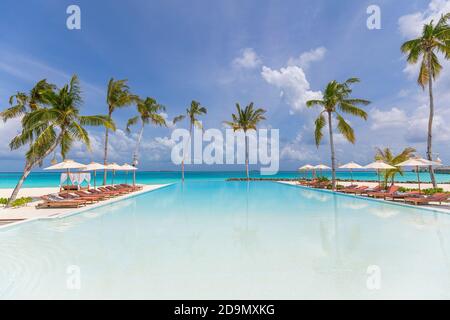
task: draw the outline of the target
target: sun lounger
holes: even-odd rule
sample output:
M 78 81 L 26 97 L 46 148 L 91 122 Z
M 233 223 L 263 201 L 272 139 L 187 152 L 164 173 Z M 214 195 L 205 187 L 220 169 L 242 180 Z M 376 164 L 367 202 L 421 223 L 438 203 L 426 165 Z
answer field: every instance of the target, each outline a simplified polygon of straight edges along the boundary
M 97 195 L 90 193 L 89 193 L 85 191 L 76 191 L 73 193 L 82 198 L 91 199 L 96 199 L 100 201 L 105 200 L 109 197 L 107 195 L 103 195 L 97 194 Z
M 358 187 L 358 185 L 350 185 L 341 189 L 338 189 L 339 192 L 348 193 L 354 190 L 356 190 L 362 187 Z M 364 187 L 362 188 L 366 188 L 368 187 Z
M 395 192 L 391 195 L 386 197 L 386 199 L 396 200 L 399 199 L 404 200 L 405 198 L 416 197 L 420 197 L 421 193 L 418 191 L 400 192 L 396 191 L 398 192 Z
M 116 195 L 122 195 L 128 193 L 123 190 L 121 190 L 111 189 L 107 187 L 99 187 L 98 189 L 103 192 L 107 192 L 114 193 Z
M 394 193 L 398 191 L 399 187 L 397 186 L 391 185 L 386 191 L 374 192 L 367 192 L 367 195 L 370 197 L 377 198 L 381 198 L 386 199 L 386 197 L 392 197 Z
M 98 199 L 85 197 L 80 197 L 80 196 L 65 192 L 62 192 L 57 195 L 66 200 L 77 201 L 84 201 L 91 204 L 99 201 Z
M 353 189 L 341 190 L 342 192 L 350 194 L 361 194 L 365 192 L 370 187 L 364 186 L 360 186 L 358 187 Z
M 65 200 L 64 198 L 54 195 L 45 195 L 40 197 L 44 202 L 37 205 L 36 204 L 36 208 L 77 208 L 82 206 L 86 206 L 87 202 L 83 200 Z
M 404 199 L 406 203 L 411 203 L 415 205 L 424 204 L 429 204 L 432 202 L 436 202 L 440 204 L 442 204 L 442 202 L 448 202 L 450 198 L 450 194 L 446 193 L 437 193 L 435 194 L 430 196 L 424 197 L 412 197 L 406 198 Z

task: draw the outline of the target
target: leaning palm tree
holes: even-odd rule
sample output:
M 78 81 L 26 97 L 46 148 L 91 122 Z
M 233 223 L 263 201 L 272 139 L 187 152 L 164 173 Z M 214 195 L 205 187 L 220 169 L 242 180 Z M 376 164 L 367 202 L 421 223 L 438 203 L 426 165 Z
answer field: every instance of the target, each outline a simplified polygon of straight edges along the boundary
M 77 76 L 73 76 L 69 84 L 60 89 L 50 90 L 43 92 L 43 101 L 45 101 L 45 105 L 24 115 L 22 119 L 22 130 L 20 134 L 13 138 L 10 144 L 11 151 L 31 143 L 29 149 L 26 153 L 26 162 L 23 173 L 16 186 L 8 202 L 8 206 L 15 200 L 19 191 L 25 180 L 33 168 L 42 164 L 45 158 L 59 147 L 62 156 L 64 159 L 75 141 L 81 141 L 89 148 L 90 142 L 88 133 L 84 127 L 87 126 L 104 126 L 110 129 L 115 130 L 114 126 L 107 116 L 100 115 L 92 116 L 83 116 L 78 113 L 82 103 L 81 92 Z
M 267 111 L 261 108 L 254 109 L 254 104 L 252 102 L 243 109 L 240 107 L 239 103 L 236 103 L 236 107 L 237 113 L 232 115 L 232 121 L 227 121 L 224 123 L 228 125 L 235 131 L 242 130 L 245 134 L 245 157 L 246 173 L 247 181 L 249 178 L 249 160 L 248 139 L 247 132 L 250 130 L 256 130 L 259 123 L 265 119 L 264 114 Z
M 137 141 L 136 148 L 133 155 L 133 166 L 137 166 L 138 162 L 138 154 L 144 130 L 145 125 L 150 123 L 157 126 L 167 126 L 166 120 L 161 114 L 162 111 L 165 111 L 165 107 L 162 105 L 156 102 L 156 100 L 150 97 L 148 97 L 144 100 L 139 99 L 137 102 L 137 110 L 139 115 L 129 119 L 127 123 L 126 129 L 127 133 L 131 133 L 130 127 L 137 124 L 140 121 L 141 126 L 138 137 Z
M 18 118 L 24 116 L 26 113 L 34 111 L 39 108 L 43 104 L 45 104 L 44 97 L 46 91 L 50 91 L 56 88 L 53 84 L 50 84 L 44 79 L 36 83 L 36 85 L 30 90 L 29 94 L 22 92 L 18 92 L 10 97 L 9 101 L 10 107 L 1 112 L 0 116 L 4 122 L 14 118 Z
M 344 118 L 339 112 L 346 114 L 350 114 L 367 120 L 367 113 L 362 109 L 357 106 L 362 105 L 368 105 L 370 102 L 366 100 L 351 98 L 352 89 L 350 87 L 351 84 L 361 81 L 357 78 L 351 78 L 342 83 L 340 83 L 334 80 L 329 83 L 328 84 L 325 89 L 322 100 L 310 100 L 306 102 L 307 107 L 319 106 L 322 110 L 315 122 L 315 139 L 316 145 L 318 148 L 323 136 L 322 130 L 328 122 L 330 146 L 331 150 L 332 176 L 332 187 L 334 191 L 336 187 L 336 164 L 333 134 L 333 123 L 332 119 L 334 114 L 337 120 L 337 130 L 350 142 L 355 144 L 355 137 L 353 128 L 346 122 Z
M 176 117 L 173 119 L 173 123 L 176 123 L 182 120 L 187 117 L 189 120 L 189 127 L 190 137 L 192 137 L 192 131 L 194 127 L 194 126 L 200 129 L 202 129 L 202 125 L 200 121 L 198 119 L 199 116 L 207 114 L 207 110 L 205 107 L 201 106 L 200 102 L 193 100 L 192 99 L 190 107 L 186 109 L 186 114 L 184 115 L 180 115 Z M 184 158 L 184 154 L 183 152 L 182 167 L 182 181 L 184 181 L 184 164 L 185 160 Z
M 413 154 L 417 151 L 414 148 L 410 147 L 405 148 L 401 153 L 395 155 L 390 148 L 387 147 L 383 149 L 379 148 L 376 148 L 375 160 L 381 160 L 386 163 L 392 166 L 396 166 L 396 165 L 409 159 L 415 155 Z M 389 180 L 392 186 L 395 181 L 395 176 L 399 173 L 402 177 L 404 173 L 401 167 L 396 167 L 396 169 L 385 170 L 383 174 L 384 180 L 384 185 L 388 185 Z
M 421 37 L 405 42 L 401 47 L 401 51 L 407 55 L 407 62 L 411 64 L 416 64 L 420 59 L 420 69 L 418 79 L 418 84 L 424 89 L 428 83 L 429 105 L 428 135 L 427 137 L 427 156 L 428 160 L 432 160 L 432 134 L 434 111 L 433 84 L 442 69 L 442 66 L 439 61 L 437 53 L 443 54 L 447 60 L 450 58 L 450 27 L 447 22 L 450 17 L 450 13 L 442 16 L 436 24 L 433 23 L 433 20 L 423 26 Z M 433 186 L 437 187 L 433 167 L 429 167 L 430 176 Z
M 111 78 L 108 84 L 107 91 L 106 101 L 108 106 L 108 117 L 109 121 L 112 121 L 112 115 L 114 111 L 118 108 L 126 107 L 131 105 L 137 101 L 138 97 L 132 94 L 131 93 L 127 84 L 127 80 L 114 80 L 114 78 Z M 109 133 L 109 129 L 110 128 L 106 127 L 105 132 L 104 157 L 104 164 L 107 165 L 108 159 L 108 149 Z M 105 168 L 103 179 L 103 184 L 106 184 L 106 179 L 107 177 Z

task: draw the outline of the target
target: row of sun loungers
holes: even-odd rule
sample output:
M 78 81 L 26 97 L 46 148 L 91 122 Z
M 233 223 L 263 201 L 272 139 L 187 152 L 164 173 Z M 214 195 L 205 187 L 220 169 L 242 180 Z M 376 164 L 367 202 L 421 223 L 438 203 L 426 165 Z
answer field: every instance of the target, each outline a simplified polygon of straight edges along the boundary
M 385 190 L 380 186 L 377 186 L 373 188 L 366 186 L 351 185 L 338 190 L 338 191 L 343 193 L 369 197 L 377 199 L 396 201 L 400 200 L 406 203 L 415 205 L 439 203 L 439 205 L 450 202 L 450 193 L 436 193 L 432 195 L 425 196 L 418 191 L 400 192 L 398 186 L 393 185 Z M 300 185 L 308 186 L 314 188 L 326 188 L 332 183 L 328 182 L 322 182 L 312 180 L 314 181 L 300 181 Z
M 40 198 L 44 201 L 38 204 L 35 208 L 78 208 L 119 196 L 142 190 L 143 186 L 133 186 L 126 184 L 119 184 L 121 185 L 98 187 L 97 189 L 79 190 L 68 190 L 55 194 L 44 195 Z

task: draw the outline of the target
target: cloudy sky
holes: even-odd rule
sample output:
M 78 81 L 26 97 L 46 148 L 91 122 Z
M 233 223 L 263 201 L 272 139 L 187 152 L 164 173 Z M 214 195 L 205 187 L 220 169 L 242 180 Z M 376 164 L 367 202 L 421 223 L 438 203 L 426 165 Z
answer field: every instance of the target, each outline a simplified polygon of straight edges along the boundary
M 8 97 L 17 91 L 28 91 L 36 81 L 44 78 L 61 86 L 75 73 L 81 78 L 85 101 L 82 114 L 106 113 L 105 88 L 110 77 L 129 79 L 129 85 L 136 94 L 153 97 L 166 106 L 169 119 L 183 112 L 193 98 L 208 108 L 208 114 L 203 120 L 205 128 L 223 128 L 223 121 L 229 119 L 237 101 L 244 105 L 251 101 L 268 111 L 263 127 L 280 129 L 281 169 L 294 169 L 307 162 L 330 162 L 327 138 L 318 150 L 313 142 L 313 122 L 318 113 L 314 110 L 305 109 L 305 101 L 320 94 L 327 82 L 335 79 L 341 82 L 349 77 L 360 77 L 361 83 L 354 86 L 354 96 L 372 101 L 367 110 L 370 116 L 368 122 L 348 117 L 356 132 L 357 142 L 353 146 L 337 135 L 337 156 L 340 163 L 353 160 L 363 163 L 373 160 L 374 148 L 388 146 L 398 151 L 407 146 L 414 146 L 424 156 L 428 110 L 427 94 L 416 83 L 417 67 L 407 65 L 399 49 L 402 42 L 418 35 L 423 23 L 450 11 L 450 0 L 418 0 L 268 1 L 264 0 L 190 1 L 74 1 L 49 0 L 35 1 L 2 0 L 0 7 L 0 107 L 8 107 Z M 444 69 L 435 86 L 436 106 L 434 150 L 446 162 L 450 162 L 450 93 L 450 63 L 444 62 Z M 141 150 L 141 167 L 150 170 L 177 169 L 170 161 L 171 137 L 172 128 L 148 128 Z M 130 162 L 137 135 L 126 135 L 124 131 L 126 120 L 136 114 L 132 107 L 114 113 L 118 129 L 111 139 L 111 161 Z M 12 121 L 0 124 L 0 163 L 2 170 L 19 171 L 23 165 L 23 151 L 10 152 L 8 142 L 19 131 L 19 122 Z M 90 128 L 93 150 L 89 153 L 83 145 L 76 145 L 70 157 L 81 161 L 102 160 L 102 131 Z M 66 7 L 75 3 L 81 7 L 81 30 L 67 30 L 66 25 Z M 381 10 L 381 30 L 369 30 L 366 25 L 368 5 L 377 4 Z M 222 169 L 198 166 L 190 169 Z

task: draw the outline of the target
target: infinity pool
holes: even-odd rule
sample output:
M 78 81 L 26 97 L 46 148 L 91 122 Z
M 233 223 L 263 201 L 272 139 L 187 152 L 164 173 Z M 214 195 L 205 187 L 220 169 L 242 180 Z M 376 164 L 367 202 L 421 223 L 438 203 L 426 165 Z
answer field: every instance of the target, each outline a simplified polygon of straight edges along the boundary
M 201 299 L 245 299 L 361 298 L 450 298 L 450 216 L 421 209 L 415 209 L 270 182 L 190 182 L 183 185 L 177 184 L 66 218 L 31 222 L 12 228 L 0 230 L 0 298 L 60 298 L 65 299 L 98 298 Z

